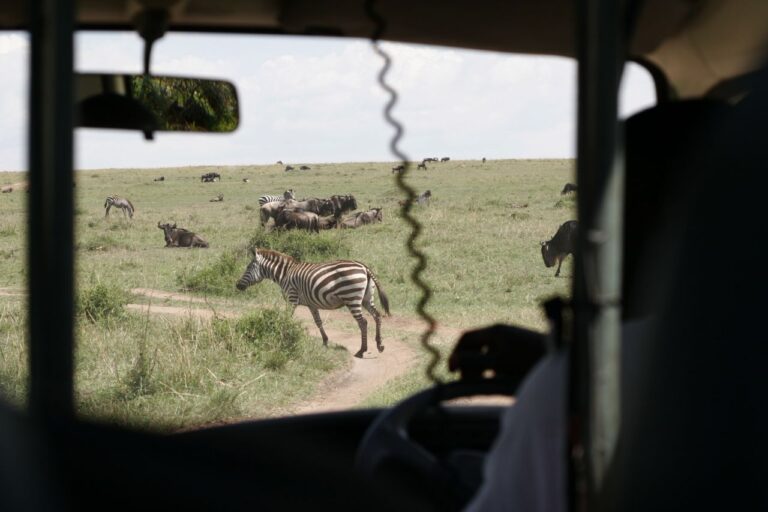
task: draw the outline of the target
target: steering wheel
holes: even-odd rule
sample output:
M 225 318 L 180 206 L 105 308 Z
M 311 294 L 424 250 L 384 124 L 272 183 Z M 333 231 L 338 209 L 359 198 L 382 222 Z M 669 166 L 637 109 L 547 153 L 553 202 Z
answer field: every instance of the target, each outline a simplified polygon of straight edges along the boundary
M 450 496 L 450 502 L 464 504 L 473 496 L 476 490 L 474 486 L 463 480 L 456 470 L 410 438 L 408 428 L 413 419 L 428 410 L 439 406 L 441 402 L 462 397 L 482 395 L 513 395 L 520 381 L 508 379 L 495 378 L 472 381 L 459 381 L 437 385 L 411 396 L 390 409 L 384 411 L 375 419 L 366 432 L 357 451 L 355 466 L 364 477 L 373 479 L 380 468 L 386 461 L 404 464 L 432 483 L 442 496 Z

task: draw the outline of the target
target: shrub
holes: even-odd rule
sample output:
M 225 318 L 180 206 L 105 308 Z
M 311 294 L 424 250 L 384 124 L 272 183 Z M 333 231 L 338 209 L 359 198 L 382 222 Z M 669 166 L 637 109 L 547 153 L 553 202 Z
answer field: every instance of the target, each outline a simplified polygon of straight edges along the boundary
M 128 302 L 128 294 L 120 288 L 99 283 L 87 289 L 80 291 L 77 296 L 77 310 L 79 314 L 84 316 L 93 322 L 103 319 L 120 316 L 124 314 L 124 307 Z
M 257 358 L 269 369 L 281 369 L 290 361 L 295 359 L 300 355 L 303 345 L 307 340 L 305 331 L 301 324 L 292 317 L 292 313 L 290 309 L 275 310 L 268 309 L 258 311 L 242 317 L 235 322 L 235 330 L 246 343 L 254 347 Z
M 255 247 L 275 250 L 289 255 L 301 261 L 321 261 L 330 259 L 348 257 L 349 253 L 349 248 L 339 232 L 334 231 L 318 234 L 295 230 L 288 231 L 274 231 L 270 232 L 262 231 L 258 232 L 250 239 L 248 247 Z
M 185 291 L 189 291 L 215 295 L 233 295 L 235 291 L 235 284 L 245 267 L 245 260 L 240 260 L 237 253 L 227 252 L 221 254 L 215 261 L 201 268 L 193 269 L 185 269 L 178 277 L 179 283 Z

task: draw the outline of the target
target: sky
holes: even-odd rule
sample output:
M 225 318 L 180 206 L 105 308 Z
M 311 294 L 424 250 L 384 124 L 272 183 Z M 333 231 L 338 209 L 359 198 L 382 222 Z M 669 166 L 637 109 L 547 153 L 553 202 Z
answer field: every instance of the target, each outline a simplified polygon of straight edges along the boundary
M 369 161 L 394 161 L 388 146 L 393 131 L 383 120 L 381 111 L 388 98 L 375 81 L 382 63 L 367 41 L 334 38 L 189 34 L 168 34 L 154 45 L 151 70 L 155 74 L 227 79 L 236 85 L 240 102 L 240 127 L 232 134 L 157 133 L 154 141 L 146 141 L 139 132 L 112 130 L 76 129 L 75 163 L 77 169 L 136 168 L 205 165 L 248 165 L 252 164 Z M 410 159 L 449 156 L 453 159 L 548 158 L 572 158 L 575 153 L 575 62 L 566 58 L 524 56 L 429 46 L 384 43 L 394 62 L 388 80 L 401 95 L 393 115 L 406 126 L 401 146 Z M 0 171 L 26 169 L 26 126 L 29 44 L 24 33 L 0 34 L 0 76 L 4 76 L 0 103 Z M 91 32 L 75 37 L 76 70 L 84 72 L 142 72 L 142 39 L 132 33 L 111 34 Z M 650 75 L 637 65 L 629 65 L 622 84 L 621 109 L 623 117 L 653 104 L 654 94 Z

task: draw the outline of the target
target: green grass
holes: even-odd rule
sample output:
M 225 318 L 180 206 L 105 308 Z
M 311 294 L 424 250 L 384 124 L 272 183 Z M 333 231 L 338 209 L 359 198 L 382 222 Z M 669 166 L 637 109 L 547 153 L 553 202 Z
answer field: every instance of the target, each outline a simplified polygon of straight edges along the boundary
M 235 312 L 246 313 L 265 307 L 281 309 L 285 302 L 277 286 L 268 282 L 238 293 L 233 286 L 248 264 L 248 246 L 270 247 L 311 262 L 348 257 L 370 265 L 386 292 L 394 315 L 412 315 L 420 294 L 409 278 L 414 262 L 403 249 L 409 229 L 399 216 L 397 203 L 402 197 L 390 173 L 391 162 L 373 163 L 313 164 L 311 173 L 286 173 L 277 165 L 81 171 L 76 173 L 77 286 L 84 290 L 102 282 L 125 294 L 138 287 L 190 293 L 211 298 Z M 571 259 L 565 262 L 560 279 L 542 264 L 539 241 L 549 239 L 564 221 L 575 218 L 575 198 L 558 195 L 564 183 L 573 179 L 572 160 L 499 160 L 482 164 L 477 161 L 450 161 L 413 174 L 407 179 L 419 191 L 432 190 L 431 206 L 413 208 L 425 231 L 418 244 L 430 258 L 424 277 L 435 293 L 428 309 L 441 323 L 462 328 L 504 321 L 543 331 L 546 323 L 540 305 L 548 296 L 569 294 Z M 77 373 L 78 407 L 82 414 L 143 427 L 170 428 L 228 418 L 255 416 L 281 410 L 293 401 L 308 395 L 329 371 L 348 362 L 349 353 L 323 349 L 318 338 L 303 342 L 299 358 L 267 362 L 230 322 L 141 316 L 130 312 L 94 322 L 80 321 L 78 329 Z M 262 194 L 278 194 L 291 187 L 301 197 L 354 193 L 361 210 L 382 206 L 385 222 L 353 230 L 330 230 L 318 234 L 273 232 L 260 228 L 257 199 Z M 0 196 L 0 288 L 24 288 L 26 281 L 26 196 L 16 192 Z M 14 401 L 23 400 L 26 357 L 20 299 L 1 298 L 0 316 L 7 325 L 0 333 L 0 383 L 2 393 Z M 158 222 L 175 222 L 208 240 L 210 249 L 166 248 Z M 401 391 L 370 399 L 384 405 L 425 384 L 418 370 L 387 387 Z M 130 198 L 136 209 L 134 220 L 125 220 L 119 210 L 104 218 L 104 197 L 116 193 Z M 222 182 L 200 183 L 199 175 L 214 170 L 222 174 Z M 25 179 L 22 174 L 6 173 L 3 182 L 12 183 Z M 208 198 L 224 193 L 226 202 L 210 203 Z M 166 182 L 152 182 L 159 173 L 166 177 Z

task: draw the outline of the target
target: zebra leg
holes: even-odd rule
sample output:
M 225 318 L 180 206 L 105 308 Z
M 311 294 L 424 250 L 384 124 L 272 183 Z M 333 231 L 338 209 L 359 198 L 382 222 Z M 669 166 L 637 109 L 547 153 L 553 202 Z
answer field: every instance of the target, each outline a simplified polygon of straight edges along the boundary
M 320 331 L 322 338 L 324 346 L 328 347 L 328 337 L 323 327 L 322 319 L 321 318 L 318 309 L 309 307 L 310 311 L 315 322 Z
M 112 205 L 108 205 L 106 208 L 105 217 L 107 217 L 109 213 L 111 206 Z
M 376 331 L 375 337 L 377 348 L 379 352 L 383 352 L 385 347 L 382 343 L 381 332 L 381 315 L 372 303 L 363 304 L 368 312 L 372 315 L 375 321 Z
M 361 334 L 361 347 L 359 351 L 354 356 L 358 358 L 363 358 L 364 353 L 367 351 L 367 320 L 363 317 L 362 313 L 359 309 L 353 310 L 350 307 L 350 311 L 355 319 L 356 319 L 360 328 Z

